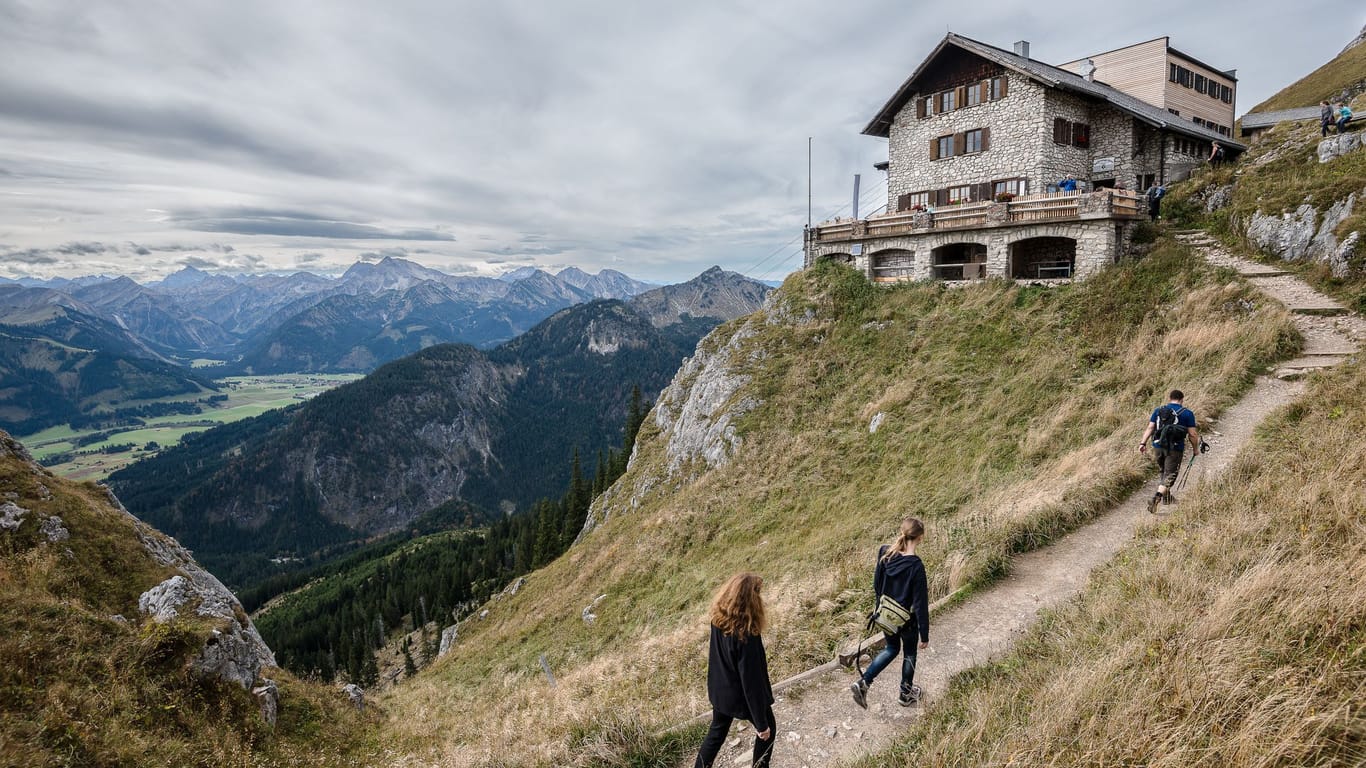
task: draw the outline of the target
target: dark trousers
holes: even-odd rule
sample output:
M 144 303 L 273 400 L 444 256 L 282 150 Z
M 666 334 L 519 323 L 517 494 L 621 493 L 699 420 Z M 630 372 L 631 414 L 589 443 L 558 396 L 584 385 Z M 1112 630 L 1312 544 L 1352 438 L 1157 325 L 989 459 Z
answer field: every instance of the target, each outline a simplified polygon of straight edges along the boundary
M 734 718 L 713 710 L 711 725 L 704 739 L 695 764 L 695 768 L 711 768 L 727 737 Z M 771 706 L 767 710 L 768 722 L 772 724 L 770 728 L 769 739 L 765 741 L 756 737 L 753 747 L 752 764 L 755 768 L 766 768 L 769 764 L 773 746 L 776 740 L 777 730 Z
M 1148 204 L 1150 218 L 1156 220 L 1160 218 L 1160 199 L 1151 199 Z
M 1337 133 L 1341 134 L 1345 132 L 1345 128 L 1348 123 L 1352 118 L 1341 118 L 1336 122 L 1337 128 Z
M 1154 457 L 1159 468 L 1160 474 L 1159 484 L 1170 489 L 1175 482 L 1180 471 L 1184 449 L 1169 449 L 1155 448 Z
M 884 648 L 873 660 L 863 674 L 864 681 L 870 685 L 881 671 L 903 650 L 903 638 L 898 635 L 884 635 L 886 644 Z M 904 639 L 904 648 L 901 679 L 901 691 L 906 692 L 911 690 L 917 661 L 917 646 L 915 638 Z
M 1328 119 L 1323 119 L 1321 122 L 1321 131 L 1323 137 L 1329 135 L 1329 127 L 1332 123 L 1331 117 Z

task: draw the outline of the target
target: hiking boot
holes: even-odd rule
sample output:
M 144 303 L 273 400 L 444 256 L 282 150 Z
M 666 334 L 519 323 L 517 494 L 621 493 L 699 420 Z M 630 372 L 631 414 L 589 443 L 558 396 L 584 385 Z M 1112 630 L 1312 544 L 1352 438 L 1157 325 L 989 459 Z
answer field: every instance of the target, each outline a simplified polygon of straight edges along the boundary
M 850 685 L 850 689 L 855 703 L 863 709 L 867 709 L 867 701 L 866 696 L 869 686 L 867 682 L 860 677 L 857 681 Z
M 1154 494 L 1149 501 L 1147 505 L 1147 511 L 1151 514 L 1155 514 L 1157 510 L 1158 504 L 1162 501 L 1164 494 L 1159 492 Z
M 915 705 L 920 701 L 922 694 L 922 690 L 920 686 L 913 685 L 909 689 L 904 687 L 901 689 L 898 701 L 901 706 L 906 707 Z

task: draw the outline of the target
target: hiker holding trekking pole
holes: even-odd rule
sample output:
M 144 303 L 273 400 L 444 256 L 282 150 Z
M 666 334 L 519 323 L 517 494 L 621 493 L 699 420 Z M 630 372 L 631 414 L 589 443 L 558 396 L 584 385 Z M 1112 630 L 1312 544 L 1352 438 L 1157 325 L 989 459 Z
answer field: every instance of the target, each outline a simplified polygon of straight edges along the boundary
M 867 710 L 867 692 L 874 679 L 900 652 L 903 656 L 899 700 L 900 706 L 912 706 L 921 699 L 921 688 L 913 684 L 918 649 L 928 648 L 929 617 L 927 576 L 923 563 L 916 553 L 917 546 L 923 541 L 925 530 L 923 523 L 917 518 L 907 517 L 902 521 L 897 538 L 891 543 L 880 547 L 874 578 L 874 586 L 877 602 L 876 608 L 868 621 L 868 631 L 881 630 L 885 637 L 885 647 L 850 687 L 854 703 Z
M 766 615 L 760 592 L 763 581 L 757 574 L 745 572 L 731 577 L 716 594 L 710 610 L 711 627 L 708 672 L 708 696 L 713 708 L 712 721 L 695 762 L 695 768 L 711 768 L 727 737 L 734 719 L 748 720 L 756 730 L 751 765 L 755 768 L 768 767 L 776 737 L 776 728 L 772 706 L 774 701 L 761 634 L 766 625 Z
M 1192 465 L 1196 456 L 1208 451 L 1209 445 L 1201 440 L 1196 424 L 1195 414 L 1183 405 L 1184 395 L 1179 389 L 1173 389 L 1169 395 L 1169 403 L 1153 410 L 1139 445 L 1139 452 L 1148 451 L 1150 438 L 1160 475 L 1157 490 L 1147 505 L 1148 513 L 1155 513 L 1159 503 L 1170 504 L 1175 500 L 1171 494 L 1172 486 L 1176 483 L 1185 449 L 1185 440 L 1188 435 L 1199 452 L 1192 454 Z

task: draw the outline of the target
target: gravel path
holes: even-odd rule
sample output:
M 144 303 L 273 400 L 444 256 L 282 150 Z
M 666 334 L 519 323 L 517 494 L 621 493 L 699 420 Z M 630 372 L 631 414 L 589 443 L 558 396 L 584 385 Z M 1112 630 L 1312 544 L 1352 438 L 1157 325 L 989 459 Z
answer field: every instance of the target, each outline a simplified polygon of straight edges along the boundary
M 999 655 L 1047 609 L 1080 593 L 1093 569 L 1109 560 L 1131 539 L 1136 529 L 1161 518 L 1144 510 L 1153 487 L 1143 487 L 1114 509 L 1048 547 L 1015 557 L 1008 576 L 960 604 L 933 615 L 930 648 L 920 652 L 917 676 L 929 707 L 945 690 L 950 677 Z M 869 691 L 867 712 L 854 705 L 847 686 L 856 678 L 852 670 L 827 671 L 778 693 L 774 711 L 779 733 L 772 764 L 776 768 L 815 768 L 883 749 L 918 715 L 919 708 L 901 708 L 897 702 L 900 659 L 886 669 Z M 1305 364 L 1289 373 L 1284 365 L 1274 377 L 1261 377 L 1244 397 L 1209 425 L 1208 435 L 1214 449 L 1196 462 L 1185 493 L 1198 493 L 1203 479 L 1224 470 L 1250 439 L 1254 428 L 1273 410 L 1292 401 L 1304 388 L 1297 379 L 1306 370 L 1334 363 L 1357 351 L 1366 339 L 1366 321 L 1351 315 L 1331 316 L 1295 314 L 1297 324 L 1306 336 Z M 1269 295 L 1291 306 L 1330 307 L 1338 305 L 1296 278 L 1278 275 L 1253 280 Z M 748 766 L 752 730 L 738 722 L 716 766 Z M 1268 268 L 1235 258 L 1203 236 L 1183 237 L 1212 261 L 1259 275 Z

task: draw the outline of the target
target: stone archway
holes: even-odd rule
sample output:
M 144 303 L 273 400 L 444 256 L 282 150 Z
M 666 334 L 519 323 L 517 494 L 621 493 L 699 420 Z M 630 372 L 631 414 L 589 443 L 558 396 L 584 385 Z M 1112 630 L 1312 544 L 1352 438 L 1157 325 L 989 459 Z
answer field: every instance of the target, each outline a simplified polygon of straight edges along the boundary
M 849 253 L 831 253 L 820 256 L 818 260 L 826 261 L 830 261 L 851 266 L 855 266 L 855 256 Z
M 985 244 L 972 242 L 947 244 L 931 250 L 930 274 L 932 278 L 952 281 L 974 279 L 979 279 L 985 276 L 988 249 Z
M 1075 273 L 1077 241 L 1072 238 L 1051 236 L 1022 239 L 1009 245 L 1009 276 L 1014 279 L 1070 278 Z
M 915 252 L 909 250 L 901 249 L 886 249 L 870 254 L 870 262 L 873 280 L 877 282 L 890 282 L 905 281 L 914 279 Z

